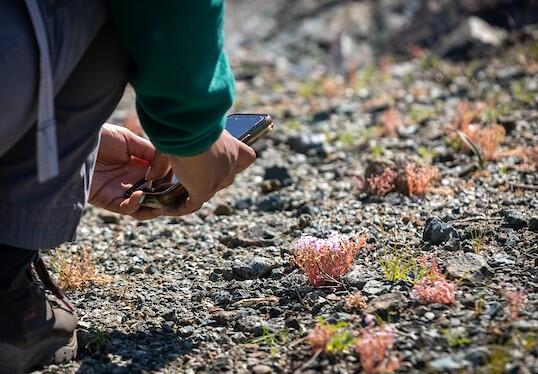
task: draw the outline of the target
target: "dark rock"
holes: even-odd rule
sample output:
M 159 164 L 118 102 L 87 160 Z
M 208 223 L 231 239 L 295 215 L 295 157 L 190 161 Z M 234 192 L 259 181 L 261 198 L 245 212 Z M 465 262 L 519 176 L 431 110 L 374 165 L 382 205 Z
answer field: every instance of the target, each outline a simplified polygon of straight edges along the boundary
M 245 263 L 239 263 L 233 266 L 232 271 L 241 279 L 253 279 L 265 277 L 269 276 L 271 272 L 275 265 L 272 261 L 266 258 L 262 257 L 256 257 Z
M 284 187 L 288 186 L 292 184 L 292 179 L 290 175 L 287 167 L 279 166 L 272 166 L 274 167 L 269 167 L 265 169 L 264 177 L 263 178 L 265 181 L 276 180 Z
M 312 219 L 313 218 L 309 215 L 304 214 L 299 217 L 298 224 L 299 229 L 303 229 L 307 227 L 311 224 Z
M 511 209 L 503 209 L 502 214 L 504 218 L 504 225 L 507 227 L 515 229 L 521 229 L 527 226 L 528 222 L 527 218 L 522 214 Z
M 218 290 L 213 297 L 213 301 L 218 305 L 220 306 L 224 306 L 230 304 L 232 300 L 232 297 L 230 293 L 226 290 Z
M 295 152 L 304 154 L 309 155 L 315 155 L 323 157 L 328 154 L 326 142 L 324 134 L 303 133 L 299 135 L 290 136 L 287 141 L 288 146 Z
M 238 200 L 234 205 L 236 209 L 240 210 L 244 210 L 249 208 L 254 204 L 254 200 L 250 197 L 249 197 Z
M 232 215 L 233 213 L 233 209 L 227 204 L 223 203 L 224 204 L 218 204 L 214 211 L 214 214 L 218 216 L 225 216 Z
M 275 179 L 270 179 L 272 180 L 265 180 L 261 183 L 261 187 L 262 193 L 266 194 L 271 192 L 280 190 L 283 187 L 281 182 L 280 181 Z
M 294 318 L 289 318 L 285 320 L 285 326 L 290 329 L 292 329 L 297 331 L 301 331 L 302 329 L 301 324 L 298 319 Z
M 110 212 L 105 212 L 107 213 L 100 213 L 99 216 L 104 223 L 109 224 L 118 224 L 120 220 L 120 216 L 121 215 Z
M 296 214 L 298 216 L 305 215 L 315 215 L 319 213 L 320 212 L 320 208 L 318 206 L 306 204 L 307 205 L 303 205 L 297 209 Z
M 427 220 L 423 235 L 423 240 L 435 245 L 439 245 L 444 243 L 451 239 L 454 241 L 459 240 L 459 235 L 455 229 L 441 219 L 437 217 L 432 217 Z
M 455 29 L 442 38 L 436 52 L 442 56 L 454 58 L 458 59 L 476 57 L 487 55 L 495 52 L 497 48 L 501 47 L 507 36 L 505 31 L 493 27 L 483 20 L 477 17 L 472 16 L 465 20 Z
M 531 231 L 538 233 L 538 217 L 531 217 L 529 220 L 528 225 L 528 229 Z
M 269 212 L 280 211 L 285 209 L 286 204 L 282 196 L 279 192 L 273 192 L 269 194 L 260 198 L 257 202 L 257 206 L 260 211 Z

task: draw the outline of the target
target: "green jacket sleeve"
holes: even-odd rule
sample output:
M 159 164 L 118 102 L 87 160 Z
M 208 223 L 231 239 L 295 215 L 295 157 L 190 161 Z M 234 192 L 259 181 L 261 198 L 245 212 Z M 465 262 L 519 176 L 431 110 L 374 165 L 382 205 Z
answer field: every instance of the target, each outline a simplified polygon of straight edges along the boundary
M 224 115 L 232 104 L 234 95 L 234 79 L 227 57 L 223 49 L 223 23 L 224 5 L 222 0 L 109 0 L 109 14 L 123 45 L 136 65 L 129 79 L 136 92 L 136 106 L 143 128 L 155 146 L 162 152 L 182 156 L 191 156 L 205 151 L 216 141 L 224 127 Z

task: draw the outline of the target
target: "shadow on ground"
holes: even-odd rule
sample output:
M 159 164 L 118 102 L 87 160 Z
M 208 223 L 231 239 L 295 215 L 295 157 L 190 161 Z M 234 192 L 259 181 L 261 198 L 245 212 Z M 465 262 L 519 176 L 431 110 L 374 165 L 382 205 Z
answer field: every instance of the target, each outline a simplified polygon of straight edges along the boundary
M 151 371 L 162 369 L 170 362 L 192 351 L 192 340 L 180 338 L 171 331 L 165 331 L 161 329 L 152 329 L 129 334 L 116 331 L 109 334 L 92 328 L 90 331 L 78 331 L 79 349 L 79 357 L 80 367 L 76 373 L 99 373 L 103 372 L 116 373 L 135 373 Z

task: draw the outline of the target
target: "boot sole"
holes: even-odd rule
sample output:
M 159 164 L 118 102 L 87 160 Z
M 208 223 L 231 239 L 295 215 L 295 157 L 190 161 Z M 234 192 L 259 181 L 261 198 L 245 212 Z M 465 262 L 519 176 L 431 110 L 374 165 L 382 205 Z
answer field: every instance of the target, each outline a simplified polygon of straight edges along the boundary
M 66 338 L 56 337 L 52 337 L 45 339 L 29 349 L 21 349 L 5 343 L 0 343 L 0 374 L 20 374 L 25 373 L 36 367 L 40 367 L 52 363 L 60 364 L 70 361 L 76 357 L 78 346 L 76 331 L 74 331 L 72 337 L 66 342 Z

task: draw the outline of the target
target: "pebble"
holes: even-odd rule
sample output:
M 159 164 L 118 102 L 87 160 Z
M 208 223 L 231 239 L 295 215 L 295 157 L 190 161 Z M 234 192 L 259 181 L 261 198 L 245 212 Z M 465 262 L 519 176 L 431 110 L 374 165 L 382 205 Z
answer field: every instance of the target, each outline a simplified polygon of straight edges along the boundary
M 534 216 L 529 219 L 528 225 L 528 229 L 531 231 L 538 233 L 538 216 Z
M 435 245 L 443 244 L 451 238 L 459 238 L 459 236 L 455 230 L 448 224 L 441 219 L 437 217 L 432 217 L 427 220 L 423 235 L 423 240 Z
M 251 372 L 255 374 L 268 374 L 273 372 L 273 369 L 269 366 L 261 364 L 257 364 L 251 368 Z
M 269 259 L 262 257 L 256 257 L 246 262 L 239 262 L 235 264 L 232 268 L 233 273 L 237 275 L 241 279 L 255 279 L 269 276 L 271 272 L 274 267 L 274 263 Z
M 233 210 L 229 205 L 225 203 L 220 203 L 222 204 L 218 204 L 214 210 L 214 214 L 218 216 L 228 216 L 233 214 Z
M 511 209 L 505 209 L 501 212 L 504 218 L 504 223 L 506 227 L 512 228 L 517 230 L 520 229 L 524 228 L 527 226 L 528 222 L 527 218 L 522 214 L 521 213 Z

